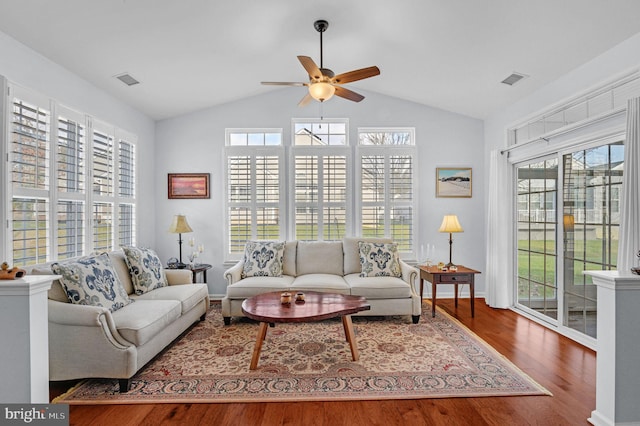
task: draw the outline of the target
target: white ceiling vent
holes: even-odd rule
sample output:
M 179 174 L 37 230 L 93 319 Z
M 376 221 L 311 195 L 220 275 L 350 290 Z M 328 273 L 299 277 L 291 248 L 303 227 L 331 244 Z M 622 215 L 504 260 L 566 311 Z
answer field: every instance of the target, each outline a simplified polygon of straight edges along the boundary
M 501 82 L 501 83 L 512 86 L 528 76 L 524 74 L 516 72 L 514 72 L 502 81 Z
M 129 86 L 135 85 L 141 83 L 129 74 L 128 73 L 124 73 L 122 74 L 114 76 L 125 84 Z

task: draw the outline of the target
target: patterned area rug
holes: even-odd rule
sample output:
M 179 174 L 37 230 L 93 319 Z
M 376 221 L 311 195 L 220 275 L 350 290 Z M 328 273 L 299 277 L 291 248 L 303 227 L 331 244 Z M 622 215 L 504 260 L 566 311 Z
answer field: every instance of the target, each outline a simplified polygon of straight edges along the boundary
M 132 379 L 132 390 L 124 394 L 119 393 L 117 380 L 86 379 L 54 402 L 77 404 L 178 403 L 195 402 L 210 403 L 233 402 L 363 400 L 527 395 L 551 394 L 535 382 L 460 323 L 440 309 L 434 319 L 430 315 L 430 305 L 425 304 L 420 322 L 412 325 L 410 317 L 352 317 L 361 359 L 353 363 L 340 319 L 304 324 L 280 324 L 268 329 L 257 370 L 250 371 L 249 366 L 259 325 L 249 320 L 235 318 L 230 326 L 224 326 L 218 304 L 213 306 L 204 322 L 198 324 L 151 362 Z

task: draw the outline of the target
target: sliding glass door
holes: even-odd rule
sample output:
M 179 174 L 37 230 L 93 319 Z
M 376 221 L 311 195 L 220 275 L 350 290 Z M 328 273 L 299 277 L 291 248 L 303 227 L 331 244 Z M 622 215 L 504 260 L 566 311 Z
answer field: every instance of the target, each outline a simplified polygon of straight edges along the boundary
M 607 270 L 616 268 L 619 224 L 619 196 L 622 183 L 624 146 L 622 141 L 555 155 L 516 166 L 517 186 L 517 305 L 532 314 L 551 323 L 596 339 L 597 298 L 596 289 L 589 277 L 582 273 L 586 270 Z
M 529 308 L 542 315 L 552 319 L 557 319 L 558 295 L 556 271 L 557 267 L 556 245 L 558 174 L 558 158 L 553 158 L 517 167 L 517 245 L 518 249 L 517 264 L 517 291 L 518 303 Z
M 563 156 L 563 256 L 564 326 L 596 338 L 597 298 L 596 288 L 590 277 L 583 274 L 584 270 L 604 270 L 615 269 L 617 258 L 619 219 L 619 196 L 622 183 L 624 145 L 620 142 L 578 151 Z

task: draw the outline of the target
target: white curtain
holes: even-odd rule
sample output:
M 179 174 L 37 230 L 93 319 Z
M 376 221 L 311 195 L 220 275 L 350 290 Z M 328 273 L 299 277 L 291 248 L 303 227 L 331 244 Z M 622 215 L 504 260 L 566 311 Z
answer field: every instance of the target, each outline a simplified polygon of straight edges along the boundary
M 622 273 L 630 274 L 630 267 L 639 266 L 637 255 L 640 248 L 640 122 L 640 97 L 628 100 L 626 139 L 624 149 L 624 168 L 620 210 L 620 231 L 617 264 L 617 270 Z
M 485 300 L 488 305 L 495 308 L 507 308 L 513 305 L 513 279 L 510 266 L 514 255 L 510 249 L 512 236 L 511 225 L 512 221 L 512 201 L 513 195 L 511 191 L 512 186 L 511 173 L 512 168 L 507 159 L 507 154 L 502 154 L 497 150 L 491 151 L 490 162 L 489 193 L 487 227 L 487 241 L 486 274 L 485 278 L 486 290 Z

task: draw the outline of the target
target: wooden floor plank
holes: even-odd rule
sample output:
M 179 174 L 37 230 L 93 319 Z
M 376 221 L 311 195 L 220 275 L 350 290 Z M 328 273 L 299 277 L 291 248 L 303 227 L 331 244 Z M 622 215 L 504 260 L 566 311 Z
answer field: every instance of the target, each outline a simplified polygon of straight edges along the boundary
M 437 304 L 468 327 L 532 378 L 552 392 L 553 396 L 458 398 L 375 401 L 220 404 L 176 404 L 97 406 L 70 406 L 71 425 L 231 425 L 235 426 L 276 425 L 334 426 L 381 425 L 385 426 L 406 425 L 548 425 L 588 425 L 587 419 L 595 406 L 595 380 L 596 358 L 595 352 L 509 310 L 498 310 L 487 307 L 483 299 L 476 299 L 475 318 L 470 317 L 469 299 L 461 299 L 456 310 L 452 299 L 441 299 Z M 51 383 L 51 393 L 54 397 L 65 391 L 70 384 Z

